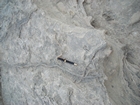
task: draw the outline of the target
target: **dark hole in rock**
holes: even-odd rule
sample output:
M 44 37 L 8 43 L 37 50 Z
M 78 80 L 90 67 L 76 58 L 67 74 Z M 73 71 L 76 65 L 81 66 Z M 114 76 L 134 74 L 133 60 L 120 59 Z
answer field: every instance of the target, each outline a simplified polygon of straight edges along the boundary
M 93 20 L 92 22 L 91 20 L 91 25 L 95 28 L 100 28 L 100 26 L 97 20 Z

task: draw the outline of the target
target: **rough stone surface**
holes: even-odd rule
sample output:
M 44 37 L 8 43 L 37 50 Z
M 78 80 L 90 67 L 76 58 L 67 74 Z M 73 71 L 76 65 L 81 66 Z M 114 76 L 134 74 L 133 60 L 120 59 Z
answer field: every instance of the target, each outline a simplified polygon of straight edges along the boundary
M 140 101 L 140 46 L 139 48 L 140 40 L 140 0 L 71 0 L 0 0 L 0 57 L 1 91 L 0 104 L 9 105 L 139 105 Z M 57 60 L 59 56 L 79 64 L 76 66 Z

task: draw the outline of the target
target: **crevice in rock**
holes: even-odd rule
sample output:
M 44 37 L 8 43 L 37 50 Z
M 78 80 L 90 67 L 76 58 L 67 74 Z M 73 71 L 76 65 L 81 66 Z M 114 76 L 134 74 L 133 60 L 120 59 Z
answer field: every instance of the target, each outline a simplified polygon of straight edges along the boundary
M 1 72 L 2 68 L 0 66 L 0 105 L 5 105 L 3 104 L 2 91 L 2 86 L 1 81 L 2 83 Z

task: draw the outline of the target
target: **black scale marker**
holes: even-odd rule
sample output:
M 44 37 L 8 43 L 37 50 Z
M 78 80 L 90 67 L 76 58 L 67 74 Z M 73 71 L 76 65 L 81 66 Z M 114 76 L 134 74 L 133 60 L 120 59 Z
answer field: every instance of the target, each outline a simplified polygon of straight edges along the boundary
M 71 61 L 58 57 L 57 59 L 62 61 L 76 66 L 77 64 Z

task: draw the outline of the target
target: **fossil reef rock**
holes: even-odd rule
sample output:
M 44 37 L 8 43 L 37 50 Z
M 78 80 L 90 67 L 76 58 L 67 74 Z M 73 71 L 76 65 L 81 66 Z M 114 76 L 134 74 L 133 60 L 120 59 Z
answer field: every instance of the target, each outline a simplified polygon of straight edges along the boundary
M 139 105 L 140 103 L 140 28 L 140 0 L 0 0 L 0 68 L 1 82 L 0 86 L 1 90 L 0 94 L 1 104 L 8 105 Z M 61 57 L 77 64 L 76 66 L 57 59 L 59 57 Z

